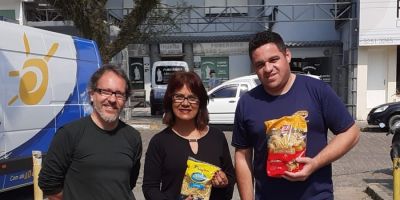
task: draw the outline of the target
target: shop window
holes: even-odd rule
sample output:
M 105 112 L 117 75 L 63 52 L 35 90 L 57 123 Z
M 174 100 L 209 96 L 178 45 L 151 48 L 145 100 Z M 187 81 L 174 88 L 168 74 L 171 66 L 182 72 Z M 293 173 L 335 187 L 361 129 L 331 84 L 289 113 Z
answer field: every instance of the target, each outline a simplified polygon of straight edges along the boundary
M 205 14 L 208 16 L 217 16 L 215 15 L 222 16 L 234 16 L 243 15 L 248 13 L 248 9 L 247 4 L 248 6 L 248 0 L 205 0 Z
M 6 17 L 6 18 L 10 19 L 15 20 L 15 10 L 0 10 L 0 16 Z
M 201 57 L 200 70 L 200 74 L 204 84 L 208 86 L 208 81 L 210 78 L 210 71 L 214 69 L 216 77 L 217 78 L 222 82 L 228 80 L 229 80 L 229 57 Z
M 144 89 L 144 74 L 143 59 L 141 58 L 129 58 L 129 78 L 131 82 L 132 89 Z

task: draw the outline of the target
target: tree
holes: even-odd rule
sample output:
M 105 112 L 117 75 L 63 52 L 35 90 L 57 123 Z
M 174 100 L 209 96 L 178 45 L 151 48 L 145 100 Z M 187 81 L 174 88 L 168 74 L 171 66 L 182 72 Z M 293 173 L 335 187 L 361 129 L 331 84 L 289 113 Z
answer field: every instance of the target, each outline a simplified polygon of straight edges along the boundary
M 148 23 L 149 19 L 156 19 L 156 21 L 167 22 L 173 25 L 172 11 L 159 9 L 155 10 L 159 4 L 159 0 L 132 0 L 135 6 L 132 11 L 121 20 L 116 20 L 110 23 L 109 14 L 106 8 L 107 0 L 47 0 L 54 8 L 59 9 L 64 18 L 72 20 L 82 37 L 90 39 L 97 42 L 103 63 L 108 63 L 114 55 L 115 55 L 123 49 L 129 44 L 136 41 L 142 41 L 151 34 L 163 31 L 153 28 L 151 23 Z M 119 32 L 115 39 L 111 40 L 109 30 L 110 30 L 110 26 L 119 27 Z M 152 22 L 155 24 L 160 24 L 160 22 Z

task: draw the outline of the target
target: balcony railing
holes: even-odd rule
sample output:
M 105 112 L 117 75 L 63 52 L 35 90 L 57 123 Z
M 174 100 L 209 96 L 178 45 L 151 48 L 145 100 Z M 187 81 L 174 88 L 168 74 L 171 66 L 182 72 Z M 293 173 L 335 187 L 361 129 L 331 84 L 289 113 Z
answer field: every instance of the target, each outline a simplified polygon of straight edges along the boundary
M 213 7 L 204 7 L 192 6 L 176 7 L 164 6 L 157 8 L 154 12 L 172 13 L 173 23 L 166 23 L 159 17 L 155 15 L 150 15 L 143 26 L 152 26 L 156 29 L 168 30 L 169 33 L 194 33 L 217 32 L 247 32 L 251 29 L 257 28 L 263 28 L 271 24 L 279 22 L 300 22 L 323 21 L 334 21 L 338 23 L 347 21 L 355 18 L 355 5 L 351 2 L 334 2 L 330 3 L 313 3 L 291 4 L 244 5 L 243 6 Z M 65 20 L 57 9 L 47 8 L 31 9 L 26 11 L 27 21 L 61 21 Z M 112 13 L 122 13 L 125 15 L 131 12 L 133 8 L 126 8 L 122 9 L 111 9 L 107 10 L 108 22 L 118 26 L 122 16 L 116 16 Z

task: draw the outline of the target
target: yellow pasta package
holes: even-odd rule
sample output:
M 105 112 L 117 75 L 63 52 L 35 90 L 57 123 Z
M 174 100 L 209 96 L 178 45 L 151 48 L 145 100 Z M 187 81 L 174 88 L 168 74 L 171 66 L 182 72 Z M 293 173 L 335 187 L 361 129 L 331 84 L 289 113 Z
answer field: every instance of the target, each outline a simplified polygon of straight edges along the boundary
M 188 196 L 192 195 L 195 200 L 209 200 L 210 195 L 212 186 L 211 181 L 214 175 L 220 168 L 214 165 L 201 161 L 195 159 L 190 156 L 187 161 L 187 167 L 181 188 L 181 192 L 180 199 L 185 200 Z
M 307 124 L 305 119 L 309 113 L 306 111 L 299 111 L 294 114 L 290 116 L 285 116 L 281 118 L 267 121 L 264 122 L 265 125 L 266 133 L 269 137 L 268 144 L 268 156 L 266 165 L 266 169 L 268 176 L 275 177 L 281 177 L 284 173 L 286 171 L 296 172 L 302 169 L 303 164 L 295 162 L 296 158 L 305 156 L 306 146 L 306 142 Z

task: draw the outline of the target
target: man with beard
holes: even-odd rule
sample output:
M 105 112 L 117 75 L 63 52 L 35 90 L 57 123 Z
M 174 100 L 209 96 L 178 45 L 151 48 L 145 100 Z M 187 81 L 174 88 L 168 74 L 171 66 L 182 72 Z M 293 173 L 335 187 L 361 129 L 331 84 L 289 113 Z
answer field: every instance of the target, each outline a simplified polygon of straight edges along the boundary
M 61 127 L 57 132 L 51 144 L 44 162 L 39 177 L 39 185 L 49 200 L 89 199 L 93 200 L 100 199 L 122 199 L 130 200 L 135 198 L 132 192 L 138 177 L 140 165 L 140 160 L 142 152 L 142 144 L 140 133 L 130 126 L 119 120 L 119 115 L 126 101 L 130 94 L 130 87 L 129 80 L 124 72 L 118 67 L 111 65 L 105 65 L 92 75 L 88 88 L 93 109 L 91 115 Z

